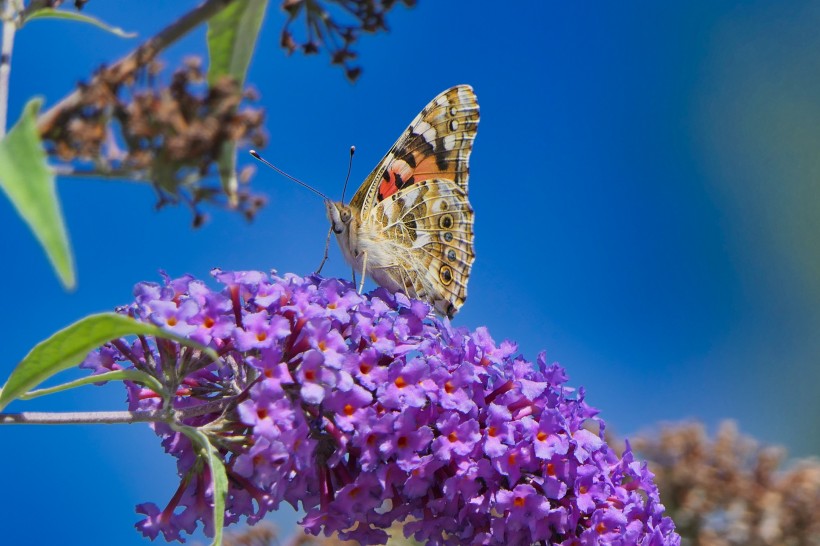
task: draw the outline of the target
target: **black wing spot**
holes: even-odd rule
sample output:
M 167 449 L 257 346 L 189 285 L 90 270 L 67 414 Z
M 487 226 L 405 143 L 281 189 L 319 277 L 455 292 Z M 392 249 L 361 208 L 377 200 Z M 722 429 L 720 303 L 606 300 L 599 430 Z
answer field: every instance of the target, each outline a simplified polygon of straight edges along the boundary
M 450 229 L 453 225 L 453 218 L 451 214 L 443 214 L 439 220 L 439 224 L 442 229 Z
M 400 190 L 406 187 L 413 185 L 415 181 L 414 177 L 412 176 L 406 180 L 402 180 L 401 175 L 395 172 L 395 179 L 396 177 L 395 184 L 397 189 Z
M 449 160 L 448 159 L 449 152 L 443 149 L 443 141 L 437 143 L 437 147 L 443 151 L 436 152 L 435 155 L 436 165 L 440 171 L 447 171 L 448 167 Z
M 453 273 L 451 267 L 447 265 L 442 265 L 439 271 L 439 276 L 442 283 L 446 286 L 450 285 L 453 280 Z

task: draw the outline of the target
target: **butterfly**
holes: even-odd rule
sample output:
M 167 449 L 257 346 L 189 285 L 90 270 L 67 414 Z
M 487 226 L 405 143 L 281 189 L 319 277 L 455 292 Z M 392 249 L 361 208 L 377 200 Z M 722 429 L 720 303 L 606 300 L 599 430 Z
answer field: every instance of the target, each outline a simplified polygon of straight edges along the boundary
M 472 87 L 459 84 L 441 93 L 425 106 L 357 190 L 349 203 L 326 200 L 327 215 L 346 261 L 358 272 L 369 275 L 377 284 L 393 292 L 401 291 L 410 297 L 428 301 L 439 314 L 452 318 L 463 304 L 467 295 L 466 286 L 474 259 L 473 210 L 468 200 L 469 159 L 479 120 L 479 108 Z

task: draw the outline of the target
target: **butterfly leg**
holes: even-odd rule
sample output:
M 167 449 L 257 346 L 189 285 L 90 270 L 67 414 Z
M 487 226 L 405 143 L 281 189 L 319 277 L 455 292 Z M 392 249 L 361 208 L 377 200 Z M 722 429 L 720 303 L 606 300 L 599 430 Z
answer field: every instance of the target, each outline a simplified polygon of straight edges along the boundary
M 331 237 L 332 229 L 332 225 L 328 231 L 324 250 L 324 254 L 321 262 L 317 269 L 314 273 L 315 275 L 319 275 L 322 269 L 328 258 L 329 246 L 329 242 Z M 355 284 L 355 279 L 354 282 Z
M 363 290 L 365 279 L 365 275 L 367 267 L 367 251 L 363 251 L 363 262 L 361 276 L 361 281 L 359 285 L 358 293 L 361 294 Z M 354 272 L 354 284 L 355 282 L 355 270 Z

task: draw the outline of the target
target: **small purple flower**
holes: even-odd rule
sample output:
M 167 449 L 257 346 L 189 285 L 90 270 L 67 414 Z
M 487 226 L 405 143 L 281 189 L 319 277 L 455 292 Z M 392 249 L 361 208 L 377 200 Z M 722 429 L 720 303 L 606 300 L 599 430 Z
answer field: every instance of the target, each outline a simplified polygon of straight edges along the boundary
M 197 350 L 163 339 L 115 340 L 87 358 L 83 365 L 96 373 L 135 366 L 154 375 L 173 396 L 166 400 L 144 386 L 126 383 L 131 410 L 156 410 L 171 404 L 182 424 L 200 429 L 222 457 L 229 480 L 225 522 L 257 521 L 284 501 L 307 512 L 301 524 L 311 534 L 338 532 L 340 537 L 368 544 L 384 543 L 391 523 L 405 521 L 404 532 L 433 545 L 458 544 L 677 545 L 681 542 L 670 519 L 664 515 L 650 471 L 633 457 L 629 445 L 620 459 L 603 439 L 604 423 L 584 400 L 584 390 L 567 387 L 566 371 L 539 355 L 535 364 L 517 355 L 514 343 L 495 344 L 485 327 L 471 332 L 431 316 L 429 305 L 382 289 L 360 296 L 351 284 L 335 279 L 214 271 L 214 277 L 225 286 L 218 291 L 189 276 L 136 286 L 134 303 L 120 311 L 188 337 L 217 351 L 218 363 Z M 180 487 L 164 509 L 146 502 L 137 508 L 146 517 L 136 526 L 146 537 L 181 541 L 201 523 L 206 534 L 213 532 L 213 492 L 210 471 L 187 438 L 166 422 L 152 424 L 165 449 L 177 459 Z

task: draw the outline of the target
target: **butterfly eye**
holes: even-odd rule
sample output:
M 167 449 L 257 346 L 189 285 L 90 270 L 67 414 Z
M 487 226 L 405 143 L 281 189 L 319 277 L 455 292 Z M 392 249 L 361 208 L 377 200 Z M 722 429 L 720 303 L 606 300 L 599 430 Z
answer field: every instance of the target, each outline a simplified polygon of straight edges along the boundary
M 340 215 L 342 222 L 347 223 L 351 220 L 351 214 L 349 210 L 343 210 Z

